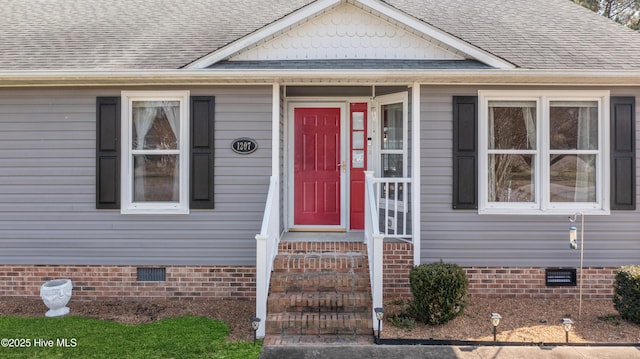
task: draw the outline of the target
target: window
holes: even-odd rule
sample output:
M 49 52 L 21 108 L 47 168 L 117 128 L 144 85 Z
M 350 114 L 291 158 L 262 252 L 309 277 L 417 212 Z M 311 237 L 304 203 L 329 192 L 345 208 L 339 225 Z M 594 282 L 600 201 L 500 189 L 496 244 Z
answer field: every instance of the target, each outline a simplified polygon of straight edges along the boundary
M 572 214 L 578 211 L 607 214 L 609 210 L 608 116 L 609 92 L 553 92 L 537 93 L 533 92 L 509 93 L 489 91 L 481 91 L 479 139 L 480 213 L 537 213 Z
M 125 92 L 121 93 L 123 101 L 122 116 L 123 120 L 122 131 L 122 213 L 188 213 L 188 146 L 188 91 L 154 92 Z
M 123 212 L 144 213 L 187 213 L 185 191 L 189 190 L 190 197 L 188 203 L 189 209 L 214 209 L 215 96 L 191 96 L 185 91 L 173 92 L 123 92 L 122 97 L 96 97 L 96 209 L 119 209 Z M 165 160 L 165 163 L 173 161 L 173 172 L 164 169 L 165 177 L 171 177 L 171 181 L 163 180 L 174 185 L 154 201 L 148 201 L 146 190 L 139 190 L 138 195 L 133 196 L 134 184 L 133 174 L 134 150 L 139 156 L 145 151 L 153 152 L 148 155 L 161 155 L 162 146 L 166 147 L 164 155 L 174 155 L 173 160 Z M 143 101 L 156 102 L 153 123 L 156 124 L 156 114 L 160 117 L 156 128 L 150 128 L 142 140 L 138 141 L 138 128 L 135 129 L 135 141 L 133 133 L 133 101 Z M 179 116 L 179 126 L 175 130 L 171 127 L 175 117 L 165 109 L 160 110 L 157 102 L 168 102 L 168 108 L 178 109 Z M 137 182 L 146 185 L 144 177 L 150 173 L 143 167 Z M 142 199 L 140 193 L 144 194 L 144 200 L 133 204 L 132 198 Z M 163 141 L 159 136 L 163 133 L 169 136 Z M 162 200 L 162 196 L 168 198 L 171 193 L 171 201 Z M 174 193 L 178 193 L 178 202 L 174 200 Z M 142 149 L 136 148 L 142 142 Z M 147 142 L 147 137 L 155 137 Z M 177 141 L 177 145 L 168 145 Z M 186 182 L 187 169 L 189 176 Z M 188 96 L 189 104 L 185 103 Z M 155 188 L 151 185 L 147 189 Z M 176 184 L 179 190 L 175 191 Z
M 408 135 L 407 94 L 405 93 L 381 96 L 377 100 L 377 110 L 380 113 L 378 127 L 379 134 L 377 150 L 379 160 L 377 174 L 383 178 L 403 178 L 407 176 L 408 148 Z M 397 201 L 401 208 L 406 199 L 406 195 L 402 184 L 390 183 L 383 185 L 381 191 L 380 195 L 382 199 L 380 203 L 382 208 Z
M 392 104 L 386 104 L 381 106 L 382 117 L 381 122 L 382 127 L 381 129 L 382 137 L 380 150 L 382 167 L 382 177 L 404 177 L 404 159 L 405 155 L 404 136 L 405 123 L 403 113 L 403 103 L 396 103 Z

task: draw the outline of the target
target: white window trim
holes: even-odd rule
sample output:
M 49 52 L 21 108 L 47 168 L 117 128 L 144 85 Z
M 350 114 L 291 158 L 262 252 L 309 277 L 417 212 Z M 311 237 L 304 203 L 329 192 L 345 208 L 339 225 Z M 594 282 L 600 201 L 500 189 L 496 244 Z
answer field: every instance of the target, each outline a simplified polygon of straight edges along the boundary
M 479 98 L 479 119 L 478 134 L 479 156 L 478 160 L 479 186 L 479 206 L 478 213 L 483 214 L 556 215 L 572 215 L 578 212 L 593 215 L 610 215 L 610 160 L 609 156 L 610 148 L 609 124 L 610 120 L 610 91 L 604 91 L 497 91 L 487 90 L 478 92 Z M 549 109 L 550 103 L 556 101 L 597 101 L 599 106 L 598 153 L 596 165 L 596 203 L 589 203 L 551 203 L 549 199 L 549 190 L 550 172 L 547 164 L 549 155 L 553 151 L 549 150 Z M 536 197 L 536 202 L 518 203 L 488 202 L 488 109 L 489 101 L 536 101 L 537 139 L 535 183 Z
M 403 161 L 403 171 L 402 178 L 407 178 L 409 165 L 408 160 L 409 146 L 408 127 L 409 123 L 408 114 L 408 92 L 402 92 L 393 94 L 377 96 L 374 101 L 374 107 L 376 110 L 373 115 L 372 132 L 374 140 L 374 149 L 372 158 L 374 171 L 382 179 L 382 154 L 401 154 Z M 381 130 L 382 122 L 382 106 L 401 103 L 403 107 L 403 145 L 402 149 L 393 149 L 382 150 L 383 134 Z M 398 200 L 399 203 L 392 199 L 387 200 L 384 198 L 380 198 L 380 208 L 394 208 L 397 206 L 398 210 L 404 211 L 404 201 Z
M 189 91 L 122 91 L 121 126 L 121 214 L 189 214 L 189 184 L 188 177 L 189 171 L 188 167 L 189 149 Z M 132 201 L 133 195 L 133 186 L 132 175 L 133 171 L 131 130 L 132 122 L 132 101 L 179 101 L 180 107 L 179 164 L 180 168 L 179 175 L 179 203 L 169 202 L 137 203 Z

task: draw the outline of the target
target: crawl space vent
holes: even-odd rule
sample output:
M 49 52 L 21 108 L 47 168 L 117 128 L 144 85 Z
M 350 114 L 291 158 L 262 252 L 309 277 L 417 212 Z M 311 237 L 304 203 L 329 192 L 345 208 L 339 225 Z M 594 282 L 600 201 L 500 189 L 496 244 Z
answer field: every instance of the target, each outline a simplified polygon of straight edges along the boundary
M 545 270 L 546 286 L 577 286 L 576 275 L 576 268 L 568 268 L 564 269 L 556 268 L 548 268 Z
M 155 282 L 159 282 L 166 281 L 166 268 L 137 268 L 137 281 Z

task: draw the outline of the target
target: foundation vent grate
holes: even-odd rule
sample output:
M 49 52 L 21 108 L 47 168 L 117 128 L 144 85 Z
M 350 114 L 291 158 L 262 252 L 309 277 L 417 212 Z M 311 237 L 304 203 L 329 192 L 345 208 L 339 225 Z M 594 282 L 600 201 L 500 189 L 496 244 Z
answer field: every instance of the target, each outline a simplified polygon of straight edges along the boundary
M 166 268 L 137 268 L 137 281 L 148 282 L 159 282 L 166 281 Z
M 546 268 L 545 271 L 546 286 L 577 286 L 576 275 L 576 268 Z

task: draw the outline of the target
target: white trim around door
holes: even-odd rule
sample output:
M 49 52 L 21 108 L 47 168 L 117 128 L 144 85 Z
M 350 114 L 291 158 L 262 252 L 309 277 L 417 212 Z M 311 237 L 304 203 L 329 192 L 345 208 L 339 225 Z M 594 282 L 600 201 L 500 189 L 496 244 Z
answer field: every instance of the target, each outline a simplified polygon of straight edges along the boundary
M 285 203 L 286 222 L 285 229 L 296 231 L 345 231 L 348 226 L 348 195 L 347 190 L 348 176 L 348 172 L 346 167 L 349 142 L 347 137 L 348 123 L 347 119 L 348 109 L 348 101 L 317 102 L 313 101 L 287 101 L 286 128 L 286 136 L 285 152 L 286 164 L 285 172 L 286 189 L 285 194 L 286 198 Z M 295 142 L 294 133 L 294 113 L 296 108 L 340 108 L 340 163 L 344 164 L 340 170 L 340 221 L 339 225 L 295 225 L 294 220 L 294 147 Z

